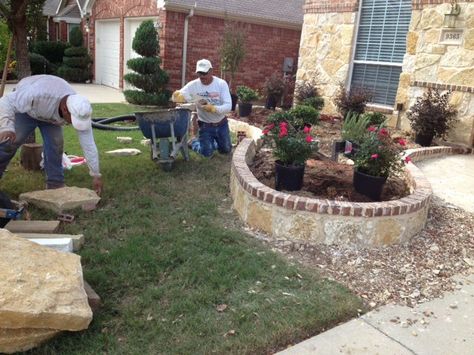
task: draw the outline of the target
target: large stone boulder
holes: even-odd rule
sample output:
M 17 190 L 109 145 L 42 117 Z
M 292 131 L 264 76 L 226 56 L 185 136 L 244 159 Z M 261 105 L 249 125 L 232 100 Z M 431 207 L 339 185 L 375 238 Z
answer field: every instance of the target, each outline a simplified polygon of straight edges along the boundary
M 60 333 L 60 331 L 52 329 L 36 329 L 32 328 L 14 329 L 4 329 L 0 328 L 0 353 L 5 353 L 9 354 L 28 350 L 36 347 Z
M 81 265 L 79 256 L 71 253 L 65 253 L 50 249 L 16 236 L 4 229 L 0 230 L 0 352 L 21 351 L 36 345 L 42 341 L 51 337 L 61 330 L 78 331 L 87 328 L 92 319 L 92 312 L 89 306 L 85 290 Z
M 70 187 L 62 187 L 64 188 L 34 191 L 21 194 L 19 198 L 21 201 L 25 201 L 38 207 L 48 209 L 58 213 L 77 208 L 86 207 L 89 211 L 92 206 L 96 206 L 100 200 L 100 198 L 95 191 L 86 188 Z

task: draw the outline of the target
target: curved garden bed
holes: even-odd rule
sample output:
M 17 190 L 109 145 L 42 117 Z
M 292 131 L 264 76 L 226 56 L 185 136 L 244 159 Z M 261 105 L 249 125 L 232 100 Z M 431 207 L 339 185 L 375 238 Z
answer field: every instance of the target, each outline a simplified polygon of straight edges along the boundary
M 412 193 L 398 200 L 378 202 L 346 202 L 298 196 L 288 193 L 277 191 L 258 181 L 249 169 L 249 165 L 254 159 L 258 147 L 254 140 L 246 138 L 238 146 L 232 158 L 230 186 L 235 208 L 244 222 L 251 227 L 267 233 L 275 238 L 281 239 L 302 240 L 328 244 L 338 243 L 379 246 L 405 242 L 422 230 L 426 222 L 430 199 L 432 194 L 431 186 L 422 173 L 414 164 L 410 163 L 405 167 Z M 411 157 L 413 162 L 428 158 L 456 153 L 456 149 L 451 147 L 431 147 L 406 150 L 406 155 Z

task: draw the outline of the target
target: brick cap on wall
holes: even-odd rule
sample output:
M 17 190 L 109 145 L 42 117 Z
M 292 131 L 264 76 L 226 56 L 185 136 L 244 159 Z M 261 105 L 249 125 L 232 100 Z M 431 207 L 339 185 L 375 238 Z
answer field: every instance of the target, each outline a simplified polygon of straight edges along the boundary
M 252 139 L 246 138 L 239 143 L 233 155 L 231 168 L 238 182 L 244 190 L 259 200 L 288 209 L 304 211 L 321 214 L 361 217 L 367 218 L 385 216 L 395 216 L 409 214 L 417 211 L 429 204 L 432 193 L 431 185 L 419 168 L 412 163 L 406 164 L 406 172 L 413 184 L 414 191 L 406 197 L 396 200 L 377 202 L 349 202 L 303 197 L 275 190 L 259 182 L 250 170 L 246 162 L 246 157 L 249 151 L 254 151 L 254 143 Z M 462 152 L 454 147 L 430 147 L 406 150 L 404 157 L 409 156 L 414 162 L 429 158 Z

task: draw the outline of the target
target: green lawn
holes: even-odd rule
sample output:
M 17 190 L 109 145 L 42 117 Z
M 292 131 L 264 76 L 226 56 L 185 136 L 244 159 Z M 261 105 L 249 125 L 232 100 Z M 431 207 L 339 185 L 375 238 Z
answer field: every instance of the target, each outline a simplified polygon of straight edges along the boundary
M 104 190 L 100 208 L 93 212 L 76 211 L 76 222 L 62 226 L 65 233 L 83 233 L 87 239 L 81 254 L 85 278 L 102 298 L 103 304 L 87 331 L 64 334 L 32 352 L 38 354 L 265 354 L 315 334 L 357 314 L 357 310 L 363 307 L 361 301 L 339 284 L 320 278 L 315 272 L 289 262 L 240 230 L 238 218 L 232 210 L 228 185 L 231 158 L 218 155 L 208 160 L 192 154 L 189 163 L 179 159 L 171 173 L 163 172 L 150 158 L 149 147 L 140 146 L 141 132 L 96 131 L 95 136 L 101 155 Z M 43 174 L 22 171 L 16 158 L 1 181 L 2 189 L 13 197 L 24 191 L 44 188 Z M 115 139 L 125 135 L 134 137 L 134 144 L 126 146 L 141 149 L 142 155 L 130 157 L 110 157 L 103 153 L 108 150 L 125 147 Z M 91 181 L 85 167 L 77 167 L 66 173 L 66 184 L 90 188 Z M 94 105 L 97 117 L 120 115 L 137 110 L 126 105 Z M 82 155 L 74 132 L 69 126 L 65 130 L 66 152 Z M 34 218 L 55 217 L 50 213 L 32 209 Z M 222 313 L 216 307 L 223 304 L 228 306 Z

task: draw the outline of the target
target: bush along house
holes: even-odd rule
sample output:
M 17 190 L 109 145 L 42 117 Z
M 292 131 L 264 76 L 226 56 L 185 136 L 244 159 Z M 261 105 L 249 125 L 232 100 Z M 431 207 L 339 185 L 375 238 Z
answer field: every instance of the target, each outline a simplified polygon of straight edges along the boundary
M 316 78 L 326 103 L 323 112 L 331 115 L 337 113 L 333 101 L 341 82 L 348 88 L 364 87 L 372 94 L 369 110 L 379 111 L 389 115 L 391 125 L 409 129 L 406 112 L 428 88 L 452 91 L 450 102 L 457 110 L 459 121 L 449 134 L 449 141 L 474 146 L 474 0 L 435 0 L 306 0 L 304 7 L 304 21 L 298 62 L 297 82 Z
M 195 78 L 195 62 L 203 57 L 212 61 L 215 75 L 220 76 L 220 51 L 224 30 L 230 26 L 245 35 L 245 57 L 236 73 L 234 86 L 246 85 L 259 90 L 267 78 L 275 72 L 295 74 L 303 17 L 303 8 L 304 0 L 226 0 L 83 0 L 78 2 L 83 27 L 87 36 L 86 42 L 93 59 L 93 82 L 125 90 L 127 86 L 122 77 L 129 71 L 126 64 L 129 59 L 138 56 L 132 49 L 132 42 L 136 30 L 143 21 L 153 19 L 160 37 L 160 54 L 163 69 L 170 75 L 169 86 L 170 91 L 179 88 L 185 83 Z

